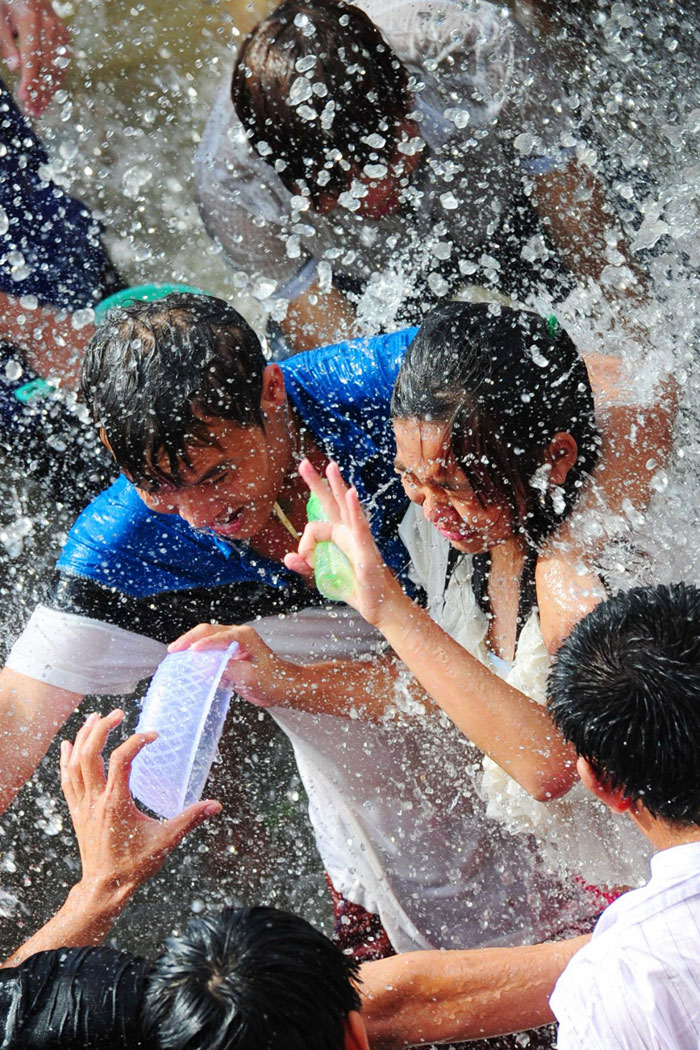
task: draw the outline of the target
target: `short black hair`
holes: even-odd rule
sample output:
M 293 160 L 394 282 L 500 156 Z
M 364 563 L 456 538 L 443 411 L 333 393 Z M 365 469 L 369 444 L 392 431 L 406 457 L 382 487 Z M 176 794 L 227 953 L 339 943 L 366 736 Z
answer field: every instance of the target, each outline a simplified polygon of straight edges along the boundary
M 569 336 L 553 317 L 546 319 L 529 310 L 484 303 L 451 302 L 440 305 L 427 316 L 403 359 L 394 388 L 391 407 L 393 418 L 443 422 L 451 425 L 451 447 L 477 498 L 484 504 L 497 500 L 509 506 L 517 527 L 533 547 L 539 545 L 571 511 L 585 479 L 598 459 L 600 439 L 595 421 L 593 397 L 585 364 Z M 546 498 L 536 483 L 546 448 L 557 431 L 571 434 L 577 442 L 578 456 L 563 485 L 560 502 Z
M 700 589 L 682 583 L 666 586 L 637 588 L 622 592 L 599 605 L 576 626 L 560 648 L 550 673 L 548 709 L 557 727 L 589 763 L 599 780 L 623 791 L 632 801 L 640 800 L 653 816 L 681 824 L 700 824 Z
M 170 939 L 150 972 L 145 989 L 144 1034 L 150 1045 L 159 1050 L 343 1050 L 345 1045 L 344 1020 L 361 1006 L 357 987 L 359 964 L 302 918 L 273 908 L 260 906 L 249 908 L 228 908 L 218 915 L 191 920 L 185 932 Z
M 266 363 L 258 337 L 238 312 L 223 300 L 203 294 L 173 293 L 152 302 L 139 302 L 111 311 L 90 342 L 82 365 L 82 393 L 96 423 L 101 427 L 119 467 L 139 486 L 153 490 L 163 483 L 177 486 L 182 483 L 182 468 L 191 466 L 187 447 L 211 442 L 203 417 L 219 417 L 243 426 L 263 426 L 260 404 L 263 373 Z
M 255 148 L 276 171 L 289 192 L 297 194 L 302 186 L 315 207 L 323 192 L 336 196 L 348 188 L 352 169 L 356 174 L 368 164 L 389 166 L 398 144 L 398 129 L 413 108 L 406 70 L 377 27 L 358 6 L 339 0 L 286 0 L 250 32 L 241 45 L 233 71 L 231 93 L 234 107 Z

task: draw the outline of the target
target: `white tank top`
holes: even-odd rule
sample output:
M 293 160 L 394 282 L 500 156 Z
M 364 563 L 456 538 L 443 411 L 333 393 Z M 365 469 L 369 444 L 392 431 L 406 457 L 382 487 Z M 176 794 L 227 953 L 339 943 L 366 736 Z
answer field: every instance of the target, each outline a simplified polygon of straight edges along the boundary
M 578 782 L 564 798 L 549 802 L 536 802 L 521 786 L 489 758 L 483 757 L 483 771 L 479 781 L 479 792 L 487 807 L 487 815 L 499 821 L 510 833 L 529 833 L 534 836 L 546 865 L 553 871 L 580 875 L 585 882 L 602 887 L 642 884 L 648 877 L 651 846 L 628 817 L 614 815 Z M 399 530 L 413 562 L 413 577 L 427 592 L 429 614 L 454 640 L 512 686 L 542 705 L 545 701 L 549 658 L 542 636 L 536 608 L 521 630 L 513 664 L 494 660 L 485 643 L 488 622 L 472 590 L 472 559 L 464 555 L 446 583 L 450 544 L 423 516 L 419 506 L 411 505 Z

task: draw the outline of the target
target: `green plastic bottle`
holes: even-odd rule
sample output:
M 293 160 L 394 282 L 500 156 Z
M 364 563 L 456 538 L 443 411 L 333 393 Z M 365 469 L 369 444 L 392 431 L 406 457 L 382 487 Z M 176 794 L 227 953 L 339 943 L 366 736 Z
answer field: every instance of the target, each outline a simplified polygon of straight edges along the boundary
M 324 597 L 336 601 L 345 601 L 354 588 L 354 574 L 351 562 L 335 543 L 328 541 L 317 542 L 314 554 L 314 572 L 317 589 Z M 307 502 L 307 521 L 327 521 L 328 518 L 324 511 L 320 499 L 312 493 Z

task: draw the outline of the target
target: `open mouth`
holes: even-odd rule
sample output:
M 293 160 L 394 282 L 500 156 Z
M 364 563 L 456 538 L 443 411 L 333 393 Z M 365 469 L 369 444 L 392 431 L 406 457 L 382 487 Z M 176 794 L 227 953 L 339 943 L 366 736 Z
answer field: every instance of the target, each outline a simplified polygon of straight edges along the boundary
M 240 506 L 236 511 L 226 515 L 221 515 L 212 523 L 211 527 L 213 531 L 220 535 L 235 535 L 240 531 L 245 508 Z

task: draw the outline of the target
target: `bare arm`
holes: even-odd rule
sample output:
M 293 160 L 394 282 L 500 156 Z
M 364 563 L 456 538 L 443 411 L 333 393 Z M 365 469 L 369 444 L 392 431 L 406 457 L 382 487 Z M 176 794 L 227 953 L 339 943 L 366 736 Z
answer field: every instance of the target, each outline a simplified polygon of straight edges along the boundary
M 501 680 L 443 631 L 424 610 L 414 604 L 405 594 L 377 550 L 356 492 L 347 488 L 335 463 L 328 468 L 329 491 L 308 461 L 300 464 L 300 473 L 322 501 L 329 522 L 313 522 L 306 526 L 298 554 L 285 557 L 287 566 L 308 575 L 316 542 L 330 540 L 337 543 L 351 560 L 355 570 L 355 587 L 346 600 L 379 630 L 425 690 L 461 730 L 480 750 L 487 754 L 537 800 L 547 800 L 567 792 L 576 777 L 574 752 L 555 729 L 544 707 Z
M 297 352 L 320 346 L 332 344 L 355 335 L 356 318 L 354 310 L 343 294 L 333 286 L 328 292 L 320 292 L 317 282 L 290 304 L 285 318 L 281 323 L 282 329 Z
M 166 857 L 188 832 L 221 809 L 219 802 L 206 800 L 193 804 L 175 818 L 162 822 L 147 816 L 138 810 L 130 794 L 129 781 L 132 761 L 141 749 L 155 738 L 155 733 L 133 735 L 113 751 L 106 774 L 102 753 L 109 733 L 122 719 L 122 712 L 117 709 L 104 718 L 91 714 L 78 732 L 74 745 L 64 740 L 61 749 L 61 781 L 80 848 L 82 879 L 71 889 L 62 909 L 2 965 L 15 966 L 37 952 L 57 948 L 99 944 L 104 940 L 114 922 L 138 888 L 161 867 Z
M 603 188 L 590 170 L 574 160 L 568 166 L 534 178 L 532 201 L 568 267 L 579 276 L 600 280 L 604 268 L 610 264 L 608 255 L 612 246 L 619 253 L 620 259 L 633 273 L 632 284 L 624 290 L 627 294 L 639 294 L 643 289 L 643 280 L 629 251 L 618 223 L 607 202 Z M 609 245 L 606 235 L 612 239 Z
M 4 812 L 46 753 L 57 732 L 82 699 L 81 695 L 43 683 L 5 667 L 0 673 L 0 813 Z
M 398 1050 L 415 1044 L 449 1042 L 489 1037 L 540 1026 L 554 1020 L 548 1001 L 556 981 L 570 959 L 590 938 L 584 937 L 523 947 L 440 952 L 436 951 L 414 952 L 364 964 L 361 971 L 362 1016 L 366 1024 L 370 1045 L 378 1050 Z
M 23 351 L 28 364 L 42 377 L 54 376 L 60 378 L 64 386 L 75 391 L 79 390 L 79 379 L 82 360 L 88 342 L 95 331 L 94 325 L 87 324 L 79 328 L 74 328 L 71 314 L 48 307 L 27 308 L 22 306 L 19 299 L 0 291 L 0 336 Z

